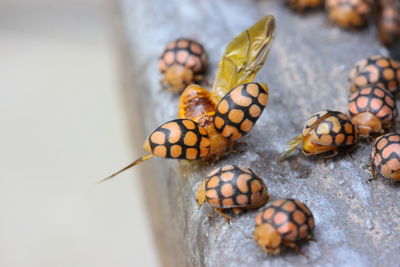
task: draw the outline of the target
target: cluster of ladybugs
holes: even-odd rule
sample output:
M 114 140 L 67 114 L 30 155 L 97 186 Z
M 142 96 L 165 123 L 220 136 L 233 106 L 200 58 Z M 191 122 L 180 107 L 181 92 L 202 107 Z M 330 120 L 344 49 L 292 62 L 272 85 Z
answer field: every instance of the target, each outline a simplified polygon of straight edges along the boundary
M 145 141 L 144 147 L 150 154 L 137 160 L 104 180 L 109 179 L 123 171 L 140 163 L 154 156 L 177 159 L 214 161 L 230 152 L 235 141 L 248 133 L 256 123 L 268 101 L 268 88 L 266 84 L 252 81 L 256 73 L 264 64 L 275 29 L 275 19 L 271 16 L 266 16 L 232 41 L 227 47 L 218 69 L 212 92 L 192 83 L 200 83 L 204 77 L 207 65 L 207 57 L 203 46 L 196 41 L 184 38 L 177 39 L 168 44 L 159 61 L 159 68 L 163 75 L 162 86 L 174 92 L 182 92 L 179 104 L 178 119 L 167 122 L 158 127 Z M 256 209 L 265 205 L 269 198 L 268 190 L 263 180 L 252 170 L 239 166 L 227 165 L 210 172 L 200 185 L 197 192 L 197 201 L 200 206 L 207 202 L 229 222 L 231 217 L 226 213 L 228 209 L 238 214 L 247 209 Z M 307 206 L 299 200 L 291 199 L 276 200 L 256 216 L 255 223 L 254 238 L 264 251 L 271 254 L 278 254 L 283 246 L 298 249 L 297 241 L 313 239 L 314 221 L 313 215 Z
M 155 156 L 164 158 L 213 161 L 218 159 L 230 151 L 235 141 L 248 133 L 256 123 L 268 101 L 268 88 L 266 84 L 252 81 L 255 75 L 264 63 L 275 28 L 273 16 L 267 16 L 237 37 L 229 44 L 219 66 L 212 92 L 192 83 L 201 82 L 206 72 L 207 58 L 204 48 L 200 43 L 186 38 L 180 38 L 168 44 L 159 61 L 159 68 L 163 75 L 162 85 L 174 92 L 182 92 L 179 104 L 178 119 L 167 122 L 158 127 L 145 141 L 144 147 L 150 154 L 137 160 L 104 180 L 109 179 L 123 171 Z M 287 149 L 280 159 L 284 160 L 301 143 L 305 155 L 326 154 L 332 156 L 355 145 L 361 136 L 365 137 L 381 133 L 392 126 L 397 114 L 393 93 L 399 91 L 400 71 L 400 64 L 392 59 L 381 57 L 372 57 L 358 63 L 349 76 L 353 93 L 349 102 L 349 117 L 340 112 L 327 110 L 319 112 L 309 119 L 301 134 L 289 143 Z M 238 213 L 248 209 L 257 209 L 266 204 L 269 198 L 268 189 L 263 181 L 254 171 L 242 166 L 227 165 L 210 171 L 197 190 L 197 201 L 200 206 L 206 202 L 229 221 L 228 210 Z M 264 251 L 270 254 L 278 254 L 284 246 L 298 250 L 298 242 L 304 240 L 313 240 L 314 218 L 309 208 L 299 200 L 291 199 L 283 199 L 275 201 L 262 210 L 255 218 L 256 227 L 253 233 L 254 239 Z M 376 140 L 371 156 L 372 165 L 382 176 L 393 179 L 400 179 L 400 135 L 388 134 L 380 137 Z M 245 60 L 237 56 L 239 51 L 246 51 Z M 256 47 L 247 47 L 256 40 Z
M 360 28 L 366 25 L 371 17 L 376 13 L 376 23 L 378 28 L 379 36 L 383 44 L 390 46 L 400 41 L 400 1 L 396 0 L 284 0 L 293 10 L 301 12 L 307 10 L 319 8 L 323 6 L 325 1 L 326 11 L 330 20 L 334 23 L 343 28 L 349 29 Z
M 283 160 L 301 143 L 304 155 L 313 155 L 324 154 L 330 156 L 335 156 L 341 151 L 349 150 L 357 144 L 360 138 L 373 138 L 377 136 L 370 155 L 372 179 L 375 179 L 377 172 L 384 177 L 394 180 L 400 180 L 400 135 L 395 133 L 382 134 L 386 131 L 393 131 L 398 114 L 394 95 L 400 91 L 400 63 L 390 58 L 379 56 L 372 56 L 357 63 L 350 73 L 349 78 L 351 95 L 348 104 L 348 116 L 338 111 L 321 111 L 312 116 L 306 123 L 302 133 L 291 141 L 281 159 Z

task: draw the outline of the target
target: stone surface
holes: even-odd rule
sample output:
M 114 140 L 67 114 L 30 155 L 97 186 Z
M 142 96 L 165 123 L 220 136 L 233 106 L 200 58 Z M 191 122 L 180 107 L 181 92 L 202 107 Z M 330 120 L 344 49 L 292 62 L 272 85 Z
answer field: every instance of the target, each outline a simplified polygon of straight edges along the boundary
M 304 123 L 311 114 L 324 109 L 346 111 L 348 92 L 347 74 L 352 65 L 360 59 L 375 54 L 388 52 L 379 44 L 374 28 L 359 32 L 345 32 L 329 25 L 322 11 L 303 16 L 292 13 L 278 1 L 222 0 L 183 1 L 173 0 L 120 0 L 120 9 L 122 16 L 122 28 L 126 35 L 125 47 L 128 77 L 132 82 L 126 91 L 128 102 L 132 104 L 130 112 L 139 112 L 143 119 L 143 125 L 135 125 L 135 142 L 139 146 L 146 135 L 162 123 L 177 117 L 178 96 L 160 89 L 157 60 L 166 43 L 175 38 L 183 36 L 197 39 L 204 44 L 209 54 L 211 70 L 207 77 L 211 83 L 223 50 L 229 40 L 266 14 L 273 14 L 277 21 L 277 35 L 266 64 L 255 80 L 267 82 L 270 88 L 270 99 L 269 104 L 251 133 L 243 139 L 242 152 L 230 155 L 211 166 L 198 162 L 152 159 L 142 165 L 149 214 L 152 218 L 155 237 L 163 261 L 166 266 L 378 266 L 394 266 L 400 263 L 399 185 L 381 178 L 373 182 L 368 182 L 369 172 L 362 167 L 368 163 L 370 145 L 363 143 L 352 153 L 352 157 L 342 156 L 329 160 L 307 158 L 297 152 L 285 162 L 278 164 L 277 159 L 287 142 L 301 131 Z M 302 250 L 308 257 L 289 252 L 277 257 L 266 257 L 251 239 L 256 211 L 247 212 L 239 216 L 234 216 L 230 225 L 220 216 L 212 212 L 209 206 L 198 207 L 195 200 L 195 192 L 201 180 L 212 169 L 227 164 L 240 164 L 251 168 L 263 178 L 269 188 L 272 200 L 289 197 L 300 199 L 306 203 L 313 212 L 316 220 L 315 236 L 318 241 L 302 245 Z

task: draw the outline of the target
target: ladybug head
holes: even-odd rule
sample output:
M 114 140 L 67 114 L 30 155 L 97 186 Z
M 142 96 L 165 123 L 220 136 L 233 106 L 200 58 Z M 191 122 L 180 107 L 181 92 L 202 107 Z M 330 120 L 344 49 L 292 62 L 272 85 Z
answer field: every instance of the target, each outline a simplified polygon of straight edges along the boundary
M 254 234 L 254 238 L 255 240 L 258 244 L 266 253 L 273 254 L 279 254 L 282 243 L 282 239 L 280 234 L 278 232 L 271 224 L 267 223 L 262 223 L 264 224 L 257 225 L 253 234 Z
M 192 83 L 194 79 L 193 75 L 193 71 L 190 69 L 178 64 L 176 64 L 166 69 L 163 79 L 161 81 L 163 88 L 167 88 L 171 91 L 175 93 L 181 92 L 184 88 Z

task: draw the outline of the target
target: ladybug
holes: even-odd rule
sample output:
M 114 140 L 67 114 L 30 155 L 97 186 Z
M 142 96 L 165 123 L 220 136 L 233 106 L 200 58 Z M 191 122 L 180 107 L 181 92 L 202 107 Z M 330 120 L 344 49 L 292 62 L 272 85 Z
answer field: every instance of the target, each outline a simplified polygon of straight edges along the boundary
M 324 153 L 328 157 L 333 157 L 337 155 L 339 151 L 348 149 L 356 144 L 358 140 L 358 130 L 346 115 L 337 111 L 325 110 L 317 113 L 308 119 L 303 129 L 303 133 L 299 135 L 289 142 L 284 154 L 281 156 L 280 161 L 285 160 L 290 153 L 300 144 L 302 144 L 302 150 L 305 155 L 316 155 Z
M 205 89 L 196 85 L 189 86 L 183 93 L 180 100 L 179 112 L 178 117 L 192 119 L 205 129 L 210 139 L 211 145 L 210 153 L 204 160 L 214 160 L 226 154 L 233 147 L 233 142 L 250 132 L 261 114 L 268 101 L 268 88 L 265 83 L 255 82 L 250 82 L 238 86 L 231 90 L 216 104 L 210 93 Z
M 378 55 L 376 55 L 362 60 L 356 63 L 356 64 L 351 70 L 349 75 L 350 89 L 351 92 L 354 92 L 363 87 L 367 85 L 375 85 L 387 90 L 394 95 L 398 93 L 400 89 L 400 62 L 390 58 Z
M 375 179 L 377 173 L 388 179 L 399 181 L 400 179 L 400 135 L 395 133 L 390 133 L 381 136 L 377 138 L 374 144 L 370 155 L 371 169 L 372 179 Z
M 151 135 L 146 140 L 143 147 L 146 151 L 150 153 L 149 155 L 139 158 L 124 168 L 117 172 L 100 181 L 101 182 L 112 178 L 124 171 L 154 156 L 163 158 L 176 159 L 196 160 L 206 156 L 209 152 L 210 148 L 210 140 L 205 129 L 192 120 L 186 119 L 177 119 L 164 123 L 151 133 Z
M 319 8 L 320 7 L 323 5 L 324 1 L 325 0 L 285 0 L 285 3 L 292 9 L 296 11 L 302 12 L 306 10 Z
M 273 202 L 256 216 L 256 226 L 253 233 L 254 239 L 257 243 L 266 253 L 275 255 L 280 253 L 282 248 L 285 247 L 293 248 L 299 252 L 298 242 L 303 241 L 314 240 L 313 233 L 315 226 L 314 218 L 312 213 L 306 205 L 300 201 L 295 199 L 281 199 Z
M 197 85 L 192 85 L 185 89 L 181 97 L 180 101 L 178 117 L 181 118 L 192 119 L 205 129 L 210 139 L 210 153 L 203 159 L 206 161 L 214 161 L 223 156 L 231 150 L 235 141 L 250 132 L 267 104 L 268 100 L 268 88 L 266 84 L 258 82 L 251 82 L 237 86 L 231 90 L 217 103 L 209 91 Z
M 400 1 L 396 0 L 380 0 L 378 3 L 378 13 L 377 11 L 378 16 L 377 21 L 379 36 L 383 44 L 387 46 L 391 46 L 396 43 L 400 40 Z
M 256 209 L 264 205 L 268 201 L 269 197 L 268 191 L 266 186 L 262 179 L 254 172 L 251 169 L 239 166 L 231 165 L 228 165 L 211 171 L 203 181 L 199 187 L 197 193 L 197 201 L 200 206 L 207 202 L 229 222 L 231 217 L 224 212 L 231 209 L 234 213 L 238 214 L 247 209 Z
M 384 89 L 374 85 L 370 85 L 360 89 L 352 94 L 350 97 L 348 105 L 348 110 L 351 120 L 356 127 L 358 127 L 360 137 L 367 137 L 372 134 L 383 133 L 383 129 L 386 129 L 392 127 L 397 117 L 397 109 L 395 100 L 391 93 Z
M 330 20 L 339 26 L 343 28 L 359 28 L 365 26 L 372 11 L 372 0 L 326 0 L 326 9 Z
M 268 98 L 268 88 L 266 84 L 252 81 L 265 62 L 275 31 L 275 19 L 270 15 L 263 18 L 244 32 L 234 38 L 228 46 L 220 63 L 214 84 L 213 91 L 209 91 L 197 85 L 189 85 L 182 94 L 180 100 L 178 112 L 178 119 L 165 123 L 156 129 L 146 141 L 144 147 L 150 154 L 136 160 L 121 170 L 102 180 L 104 181 L 154 156 L 164 158 L 194 160 L 215 161 L 230 151 L 235 141 L 245 135 L 251 130 L 267 104 Z
M 187 86 L 193 83 L 199 83 L 203 81 L 207 66 L 207 56 L 203 46 L 199 42 L 185 38 L 180 38 L 173 41 L 168 44 L 161 56 L 158 63 L 160 71 L 164 76 L 161 82 L 164 88 L 167 88 L 176 93 L 182 91 Z

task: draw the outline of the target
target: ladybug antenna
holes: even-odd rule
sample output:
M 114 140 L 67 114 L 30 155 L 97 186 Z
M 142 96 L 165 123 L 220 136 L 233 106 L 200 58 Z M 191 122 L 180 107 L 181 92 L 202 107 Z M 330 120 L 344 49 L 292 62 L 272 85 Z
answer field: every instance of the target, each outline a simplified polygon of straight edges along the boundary
M 151 154 L 146 156 L 145 156 L 138 159 L 133 162 L 127 166 L 111 175 L 99 181 L 98 183 L 101 183 L 112 178 L 125 171 L 143 162 L 144 161 L 149 159 L 153 157 L 155 155 Z
M 279 159 L 279 162 L 281 162 L 287 159 L 287 158 L 297 147 L 303 140 L 303 135 L 301 134 L 294 138 L 288 143 L 286 148 L 284 152 Z

